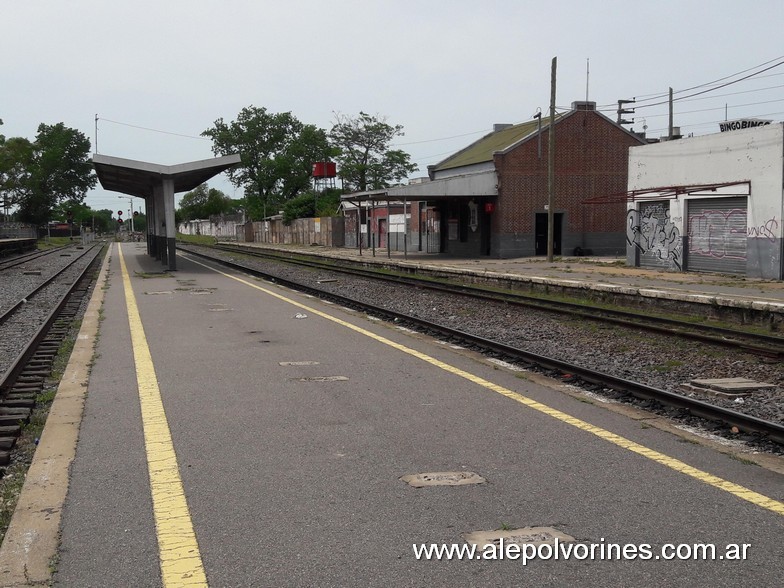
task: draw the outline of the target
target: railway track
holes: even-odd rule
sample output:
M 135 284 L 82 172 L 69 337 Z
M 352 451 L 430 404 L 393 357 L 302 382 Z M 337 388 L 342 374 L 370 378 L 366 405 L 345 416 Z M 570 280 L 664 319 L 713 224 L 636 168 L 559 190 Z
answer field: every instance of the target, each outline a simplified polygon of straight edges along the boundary
M 481 300 L 500 302 L 520 307 L 566 315 L 574 318 L 591 320 L 717 345 L 778 360 L 784 359 L 784 337 L 679 319 L 650 312 L 642 313 L 594 305 L 584 302 L 579 303 L 509 291 L 501 292 L 467 284 L 455 284 L 438 282 L 409 275 L 392 274 L 387 270 L 379 271 L 362 267 L 340 265 L 315 258 L 309 259 L 280 255 L 266 251 L 261 251 L 221 244 L 213 248 L 222 251 L 256 257 L 315 269 L 332 271 L 435 291 L 466 296 Z
M 249 273 L 302 292 L 391 321 L 398 325 L 456 342 L 473 349 L 528 368 L 536 368 L 558 375 L 572 383 L 595 389 L 609 389 L 619 393 L 677 409 L 693 416 L 722 424 L 728 430 L 734 429 L 784 445 L 784 425 L 762 419 L 698 399 L 639 383 L 573 363 L 534 353 L 422 318 L 401 313 L 294 281 L 280 277 L 236 261 L 230 261 L 191 248 L 181 247 L 182 251 Z
M 14 256 L 12 258 L 0 260 L 0 272 L 47 256 L 56 253 L 60 253 L 65 249 L 73 245 L 67 245 L 60 247 L 56 247 L 49 249 L 25 253 Z
M 27 304 L 35 304 L 35 297 L 63 276 L 76 263 L 82 262 L 77 274 L 69 274 L 65 279 L 70 281 L 54 303 L 44 302 L 46 315 L 26 343 L 18 347 L 16 356 L 0 373 L 0 466 L 7 465 L 22 425 L 29 420 L 38 398 L 52 372 L 53 363 L 61 346 L 81 308 L 85 296 L 91 291 L 102 257 L 102 246 L 96 245 L 87 249 L 77 258 L 28 294 L 25 302 L 15 304 L 3 314 L 2 329 L 13 329 L 7 322 Z

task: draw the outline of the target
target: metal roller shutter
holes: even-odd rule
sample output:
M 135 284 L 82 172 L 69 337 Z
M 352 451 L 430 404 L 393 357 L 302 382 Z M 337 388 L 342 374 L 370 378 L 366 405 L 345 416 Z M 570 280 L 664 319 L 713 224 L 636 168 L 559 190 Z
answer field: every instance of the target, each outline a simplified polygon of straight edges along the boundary
M 666 241 L 668 241 L 664 228 L 669 226 L 669 201 L 656 201 L 639 203 L 639 226 L 640 236 L 638 240 L 638 246 L 640 251 L 639 260 L 640 267 L 652 269 L 672 269 L 675 261 L 679 263 L 679 259 L 675 260 L 672 258 L 677 257 L 677 251 L 671 251 Z M 678 237 L 677 249 L 680 249 L 680 241 Z
M 687 200 L 688 226 L 688 271 L 706 271 L 746 275 L 747 250 L 747 196 L 735 197 Z

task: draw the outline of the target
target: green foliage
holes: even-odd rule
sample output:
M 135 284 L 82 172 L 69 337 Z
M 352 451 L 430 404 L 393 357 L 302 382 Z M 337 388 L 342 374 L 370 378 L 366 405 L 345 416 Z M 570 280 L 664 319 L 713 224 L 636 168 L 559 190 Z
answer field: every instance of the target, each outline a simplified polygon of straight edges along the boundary
M 205 235 L 190 235 L 179 233 L 176 234 L 176 239 L 185 243 L 189 243 L 199 245 L 203 245 L 208 246 L 215 245 L 216 241 L 216 237 Z
M 410 163 L 410 156 L 403 151 L 390 149 L 390 144 L 395 137 L 404 135 L 402 125 L 390 126 L 384 119 L 361 112 L 355 119 L 335 112 L 335 122 L 329 134 L 330 143 L 338 152 L 336 159 L 339 165 L 338 174 L 343 183 L 344 190 L 348 192 L 381 189 L 399 182 L 418 169 L 418 165 Z
M 288 225 L 294 220 L 298 218 L 308 218 L 314 216 L 315 208 L 315 202 L 316 196 L 312 193 L 306 192 L 288 201 L 283 208 L 283 218 L 284 224 Z
M 233 200 L 220 190 L 210 187 L 205 183 L 182 196 L 178 210 L 179 214 L 177 218 L 177 223 L 198 219 L 204 219 L 223 214 L 231 214 L 241 209 L 241 202 Z
M 30 171 L 33 160 L 33 145 L 29 140 L 19 137 L 13 137 L 7 140 L 0 134 L 0 194 L 11 206 L 15 206 L 28 193 L 30 185 Z
M 262 216 L 275 213 L 281 204 L 295 197 L 310 187 L 312 167 L 312 162 L 322 160 L 331 154 L 325 132 L 312 125 L 305 125 L 290 113 L 270 113 L 264 108 L 249 106 L 241 110 L 235 121 L 227 123 L 221 118 L 215 121 L 214 126 L 204 131 L 201 135 L 210 137 L 213 142 L 213 152 L 217 155 L 240 154 L 242 163 L 228 171 L 232 183 L 238 187 L 243 187 L 247 198 L 259 200 Z M 256 219 L 260 218 L 252 205 L 245 209 Z
M 336 189 L 328 189 L 321 193 L 317 193 L 310 191 L 302 194 L 286 202 L 283 208 L 283 222 L 287 225 L 297 218 L 307 218 L 327 216 L 335 216 L 340 202 L 340 191 Z
M 46 223 L 56 205 L 61 202 L 82 203 L 88 190 L 96 185 L 96 180 L 89 157 L 90 142 L 82 132 L 66 127 L 62 122 L 55 125 L 39 124 L 36 140 L 32 143 L 23 138 L 14 138 L 0 142 L 0 190 L 19 208 L 19 220 L 39 225 Z

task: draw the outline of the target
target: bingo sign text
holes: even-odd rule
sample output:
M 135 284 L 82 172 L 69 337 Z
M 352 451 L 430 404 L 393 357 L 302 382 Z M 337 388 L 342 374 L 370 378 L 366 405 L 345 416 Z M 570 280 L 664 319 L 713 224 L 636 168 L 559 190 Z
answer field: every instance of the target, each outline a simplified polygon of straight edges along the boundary
M 724 132 L 752 128 L 771 124 L 772 120 L 753 119 L 739 119 L 738 120 L 721 122 L 719 124 L 721 132 Z

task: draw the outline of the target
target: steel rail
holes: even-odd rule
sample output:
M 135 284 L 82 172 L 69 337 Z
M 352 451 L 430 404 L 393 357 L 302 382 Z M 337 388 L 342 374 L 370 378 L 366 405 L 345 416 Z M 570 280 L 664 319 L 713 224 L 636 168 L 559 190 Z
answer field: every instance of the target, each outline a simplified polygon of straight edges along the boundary
M 642 328 L 649 331 L 737 349 L 758 355 L 779 359 L 784 357 L 784 337 L 753 333 L 712 325 L 697 324 L 669 317 L 651 316 L 623 310 L 592 307 L 581 304 L 556 300 L 548 300 L 515 292 L 501 293 L 466 284 L 444 285 L 410 276 L 395 276 L 364 268 L 348 267 L 315 260 L 297 259 L 235 247 L 221 245 L 213 248 L 223 251 L 270 259 L 296 265 L 321 269 L 396 283 L 404 284 L 446 293 L 511 304 L 548 312 L 556 312 L 582 318 L 628 327 Z
M 52 283 L 81 259 L 93 250 L 97 246 L 93 246 L 74 259 L 64 267 L 56 272 L 30 291 L 14 304 L 0 315 L 0 326 L 4 323 L 18 310 L 24 305 L 29 303 L 30 299 L 40 292 Z
M 274 283 L 349 307 L 390 319 L 398 324 L 412 325 L 424 330 L 467 342 L 481 350 L 488 350 L 505 357 L 571 376 L 574 381 L 581 381 L 623 392 L 644 400 L 652 400 L 687 411 L 692 415 L 712 421 L 720 422 L 744 432 L 759 434 L 772 441 L 784 445 L 784 425 L 734 411 L 699 400 L 618 377 L 575 364 L 536 354 L 429 321 L 410 316 L 336 294 L 325 292 L 316 288 L 276 276 L 238 263 L 215 258 L 201 252 L 189 251 L 189 253 L 268 280 Z
M 97 249 L 92 259 L 83 269 L 54 307 L 35 334 L 6 370 L 4 374 L 0 374 L 0 397 L 4 396 L 13 385 L 19 375 L 24 369 L 27 362 L 34 354 L 40 343 L 46 338 L 47 334 L 69 301 L 70 297 L 79 287 L 88 272 L 93 266 L 103 247 L 94 247 L 86 251 L 85 255 Z
M 59 252 L 67 248 L 73 246 L 69 244 L 61 247 L 56 247 L 42 251 L 36 251 L 19 256 L 0 263 L 0 271 L 12 268 L 27 262 L 36 260 L 52 253 Z

